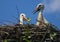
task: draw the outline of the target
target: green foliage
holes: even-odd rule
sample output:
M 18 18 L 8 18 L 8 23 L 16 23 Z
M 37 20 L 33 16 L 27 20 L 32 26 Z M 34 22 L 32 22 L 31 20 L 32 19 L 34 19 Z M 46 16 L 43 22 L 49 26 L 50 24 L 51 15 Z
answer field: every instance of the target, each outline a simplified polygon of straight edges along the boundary
M 28 18 L 28 23 L 30 23 L 31 19 L 32 18 Z
M 54 32 L 50 34 L 50 38 L 53 40 L 56 35 L 56 33 Z
M 26 35 L 21 37 L 23 38 L 23 40 L 27 41 L 25 42 L 30 42 L 30 41 Z
M 54 40 L 55 36 L 56 38 L 57 32 L 58 31 L 56 26 L 52 25 L 50 28 L 50 36 L 51 40 Z
M 30 37 L 31 37 L 31 33 L 29 29 L 27 27 L 25 32 L 27 32 L 23 35 L 25 36 L 22 36 L 23 40 L 25 40 L 27 42 L 31 42 Z
M 8 42 L 7 38 L 6 40 L 5 38 L 4 42 Z

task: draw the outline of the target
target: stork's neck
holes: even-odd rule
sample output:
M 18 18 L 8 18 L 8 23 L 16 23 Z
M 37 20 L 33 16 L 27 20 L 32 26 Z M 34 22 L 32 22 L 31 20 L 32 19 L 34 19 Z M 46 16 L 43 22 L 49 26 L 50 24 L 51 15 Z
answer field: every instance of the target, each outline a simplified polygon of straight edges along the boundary
M 23 24 L 23 18 L 24 17 L 20 16 L 20 24 L 24 25 Z
M 43 12 L 42 8 L 39 12 L 41 15 Z
M 38 15 L 38 19 L 39 21 L 43 21 L 43 14 L 42 13 L 44 12 L 40 11 L 39 11 Z
M 37 20 L 38 20 L 36 24 L 38 26 L 42 25 L 43 20 L 44 22 L 43 18 L 42 11 L 39 11 Z
M 42 15 L 42 12 L 40 10 L 38 14 Z

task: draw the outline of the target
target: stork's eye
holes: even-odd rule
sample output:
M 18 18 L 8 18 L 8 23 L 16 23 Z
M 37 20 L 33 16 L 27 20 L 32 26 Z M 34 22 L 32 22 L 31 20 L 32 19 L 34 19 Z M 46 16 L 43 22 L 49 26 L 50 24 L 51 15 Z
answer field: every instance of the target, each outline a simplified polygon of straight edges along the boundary
M 40 4 L 39 6 L 41 6 Z
M 23 15 L 22 14 L 22 16 L 23 16 Z

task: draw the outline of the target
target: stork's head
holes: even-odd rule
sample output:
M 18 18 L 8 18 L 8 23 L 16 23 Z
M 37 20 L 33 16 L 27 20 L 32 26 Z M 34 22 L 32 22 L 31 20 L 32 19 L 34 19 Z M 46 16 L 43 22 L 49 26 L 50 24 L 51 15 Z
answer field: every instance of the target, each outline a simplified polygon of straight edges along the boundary
M 23 18 L 23 20 L 27 20 L 26 15 L 23 13 L 20 14 L 20 19 Z
M 37 8 L 37 11 L 43 10 L 44 8 L 44 4 L 40 3 L 39 3 L 36 8 Z
M 44 4 L 40 3 L 37 5 L 37 9 L 39 7 L 44 7 Z
M 34 13 L 38 12 L 39 11 L 43 11 L 44 7 L 44 4 L 40 3 L 39 3 L 36 8 L 33 12 Z

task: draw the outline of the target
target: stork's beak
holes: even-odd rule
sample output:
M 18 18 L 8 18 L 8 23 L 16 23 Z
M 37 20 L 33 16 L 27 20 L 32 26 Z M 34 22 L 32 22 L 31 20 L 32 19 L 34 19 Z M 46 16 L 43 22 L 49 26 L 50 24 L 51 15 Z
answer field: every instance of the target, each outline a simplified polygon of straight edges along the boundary
M 29 20 L 25 17 L 27 16 L 22 17 L 25 19 L 23 20 Z
M 31 12 L 34 14 L 37 12 L 37 9 L 36 9 Z

